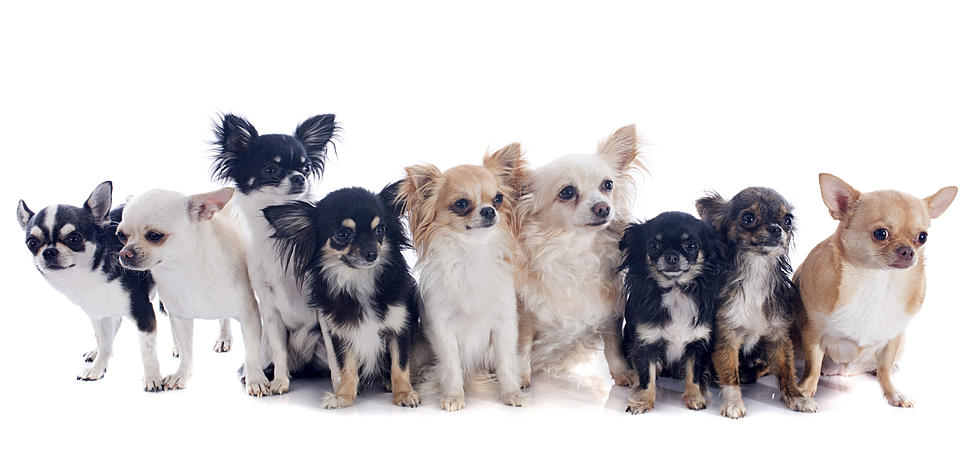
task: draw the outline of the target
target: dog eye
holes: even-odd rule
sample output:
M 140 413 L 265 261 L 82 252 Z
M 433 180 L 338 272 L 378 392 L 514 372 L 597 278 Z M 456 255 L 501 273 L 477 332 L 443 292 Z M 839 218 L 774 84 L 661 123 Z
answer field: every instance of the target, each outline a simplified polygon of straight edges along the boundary
M 661 248 L 661 243 L 655 240 L 652 240 L 648 242 L 648 248 L 653 251 L 659 251 Z
M 453 203 L 453 207 L 457 210 L 461 211 L 467 209 L 470 205 L 470 201 L 466 199 L 459 199 Z
M 81 244 L 84 240 L 82 236 L 77 232 L 72 232 L 67 236 L 66 240 L 69 245 L 77 245 Z
M 693 253 L 697 252 L 699 247 L 696 241 L 690 241 L 686 243 L 685 248 L 688 252 Z
M 280 168 L 278 166 L 272 165 L 268 165 L 264 170 L 264 174 L 268 176 L 276 176 L 280 172 Z
M 794 217 L 795 216 L 787 214 L 784 218 L 784 225 L 788 227 L 791 227 L 793 223 Z
M 301 169 L 301 173 L 304 175 L 309 175 L 311 171 L 311 168 L 309 164 L 304 164 Z
M 926 243 L 927 239 L 928 236 L 926 232 L 921 232 L 918 236 L 917 240 L 919 244 L 922 244 Z
M 380 224 L 375 230 L 376 236 L 379 242 L 384 238 L 386 231 L 386 227 L 384 224 Z
M 335 232 L 333 237 L 336 242 L 341 245 L 346 245 L 350 241 L 351 235 L 351 231 L 346 228 L 341 228 Z
M 567 186 L 560 190 L 558 197 L 563 201 L 567 201 L 575 197 L 576 193 L 575 187 L 571 186 Z
M 121 231 L 116 233 L 117 238 L 122 244 L 126 244 L 128 238 L 126 234 L 125 233 Z
M 502 204 L 503 198 L 503 197 L 502 193 L 497 193 L 497 194 L 493 199 L 492 204 L 493 202 L 494 207 L 497 207 Z
M 601 183 L 600 188 L 601 191 L 605 191 L 607 192 L 612 190 L 613 188 L 613 182 L 610 180 L 605 180 Z
M 145 234 L 145 238 L 150 242 L 158 242 L 163 238 L 163 234 L 153 231 L 149 231 Z
M 880 228 L 875 230 L 873 234 L 876 240 L 883 241 L 887 239 L 889 234 L 886 228 Z
M 32 236 L 33 237 L 28 238 L 26 242 L 27 246 L 32 252 L 36 251 L 39 247 L 40 246 L 40 242 L 37 238 Z
M 741 219 L 742 225 L 746 226 L 750 226 L 754 224 L 756 221 L 756 217 L 753 212 L 748 212 L 743 215 Z

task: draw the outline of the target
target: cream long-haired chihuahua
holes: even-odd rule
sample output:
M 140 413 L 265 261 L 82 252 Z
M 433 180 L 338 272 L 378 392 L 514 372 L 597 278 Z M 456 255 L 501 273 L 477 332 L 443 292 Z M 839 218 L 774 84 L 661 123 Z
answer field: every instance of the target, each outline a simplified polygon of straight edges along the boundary
M 520 304 L 519 352 L 522 360 L 522 382 L 525 387 L 529 386 L 532 371 L 545 370 L 551 372 L 564 371 L 587 360 L 598 348 L 603 348 L 611 375 L 618 385 L 630 385 L 631 377 L 621 349 L 624 306 L 621 277 L 617 270 L 622 262 L 619 241 L 628 218 L 635 193 L 632 174 L 642 166 L 638 160 L 638 140 L 634 125 L 621 128 L 600 143 L 597 154 L 563 156 L 529 173 L 523 196 L 518 204 L 520 273 L 518 284 Z
M 418 259 L 416 268 L 419 278 L 422 326 L 435 356 L 435 371 L 442 394 L 441 408 L 448 411 L 460 410 L 465 406 L 464 381 L 468 374 L 481 369 L 493 369 L 499 384 L 501 400 L 507 405 L 522 406 L 528 402 L 519 385 L 517 351 L 517 315 L 514 255 L 516 244 L 514 229 L 514 207 L 519 194 L 523 163 L 520 145 L 515 143 L 484 157 L 483 166 L 461 165 L 442 172 L 433 165 L 419 165 L 406 168 L 406 176 L 400 187 L 398 199 L 407 214 Z

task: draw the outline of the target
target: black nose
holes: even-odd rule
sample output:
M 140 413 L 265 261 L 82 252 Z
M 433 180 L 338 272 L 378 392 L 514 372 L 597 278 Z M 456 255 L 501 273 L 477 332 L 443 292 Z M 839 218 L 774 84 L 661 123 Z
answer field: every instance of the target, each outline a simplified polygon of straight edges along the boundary
M 291 176 L 290 180 L 293 184 L 297 185 L 301 185 L 305 183 L 306 179 L 303 175 L 296 174 Z
M 676 253 L 671 253 L 664 256 L 664 258 L 665 262 L 670 265 L 675 265 L 679 263 L 680 259 L 679 255 Z
M 912 260 L 915 254 L 914 249 L 908 246 L 904 246 L 897 249 L 897 254 L 900 259 L 904 261 L 908 262 Z
M 487 220 L 492 220 L 495 216 L 496 218 L 496 212 L 494 208 L 492 207 L 486 207 L 480 210 L 480 214 L 483 218 Z
M 605 218 L 609 215 L 610 211 L 610 207 L 606 202 L 601 202 L 594 205 L 592 209 L 593 214 L 601 218 Z
M 55 247 L 50 247 L 46 249 L 42 252 L 43 258 L 47 261 L 51 261 L 55 260 L 58 256 L 58 251 Z
M 780 226 L 773 224 L 771 224 L 767 229 L 771 236 L 776 237 L 780 236 L 782 232 L 782 228 Z
M 361 252 L 362 256 L 366 261 L 371 262 L 375 261 L 377 258 L 378 254 L 376 250 L 372 249 L 368 250 L 365 250 Z

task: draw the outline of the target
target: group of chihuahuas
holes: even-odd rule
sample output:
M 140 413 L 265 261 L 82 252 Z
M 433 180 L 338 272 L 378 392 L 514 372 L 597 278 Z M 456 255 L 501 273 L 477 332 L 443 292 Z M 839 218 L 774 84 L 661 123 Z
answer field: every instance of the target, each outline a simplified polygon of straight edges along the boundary
M 821 197 L 840 226 L 792 273 L 788 252 L 796 230 L 791 204 L 772 188 L 747 188 L 728 200 L 712 193 L 695 203 L 700 217 L 669 211 L 643 223 L 631 220 L 635 173 L 643 168 L 635 126 L 622 127 L 600 143 L 595 154 L 565 156 L 532 170 L 517 143 L 486 155 L 481 165 L 461 165 L 443 171 L 429 164 L 406 167 L 404 177 L 376 193 L 360 188 L 340 188 L 317 201 L 310 195 L 311 183 L 322 175 L 327 151 L 339 129 L 333 115 L 317 115 L 299 124 L 293 135 L 261 134 L 244 118 L 228 114 L 215 123 L 214 178 L 234 186 L 191 196 L 164 190 L 147 191 L 112 210 L 112 183 L 100 183 L 81 207 L 54 204 L 35 213 L 21 200 L 16 213 L 39 273 L 91 317 L 97 344 L 78 380 L 97 380 L 104 375 L 121 318 L 130 317 L 138 328 L 146 391 L 184 389 L 191 377 L 193 319 L 222 319 L 222 333 L 214 350 L 229 350 L 228 319 L 238 319 L 246 345 L 242 376 L 247 393 L 256 396 L 286 393 L 294 376 L 329 375 L 334 389 L 322 401 L 325 409 L 351 406 L 362 386 L 382 383 L 398 406 L 418 407 L 421 399 L 413 386 L 424 380 L 439 385 L 442 410 L 455 411 L 465 407 L 464 384 L 476 373 L 492 375 L 504 404 L 525 407 L 533 374 L 567 371 L 602 350 L 615 384 L 633 387 L 626 410 L 637 415 L 655 407 L 657 376 L 684 378 L 683 403 L 693 411 L 707 407 L 707 385 L 720 386 L 722 415 L 737 419 L 747 414 L 739 386 L 773 373 L 787 408 L 802 412 L 817 411 L 814 395 L 821 375 L 875 372 L 889 404 L 910 408 L 913 403 L 890 382 L 906 327 L 925 299 L 923 253 L 929 224 L 949 207 L 958 190 L 949 186 L 922 200 L 898 191 L 859 192 L 835 176 L 820 174 Z M 157 357 L 153 295 L 170 318 L 179 365 L 175 373 L 163 378 Z M 414 277 L 402 251 L 413 248 L 418 256 Z M 805 372 L 797 383 L 795 359 L 805 360 Z

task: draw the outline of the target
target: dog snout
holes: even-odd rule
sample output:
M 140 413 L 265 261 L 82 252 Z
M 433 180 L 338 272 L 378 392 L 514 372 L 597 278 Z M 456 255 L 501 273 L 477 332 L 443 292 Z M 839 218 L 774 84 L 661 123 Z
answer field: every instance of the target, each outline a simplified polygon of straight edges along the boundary
M 672 267 L 677 265 L 680 261 L 680 257 L 678 253 L 672 252 L 664 255 L 664 259 L 665 263 Z
M 299 186 L 304 185 L 306 180 L 304 176 L 299 174 L 295 174 L 290 177 L 290 180 L 293 185 Z
M 782 228 L 778 225 L 774 224 L 770 224 L 767 229 L 768 233 L 773 237 L 780 237 L 782 234 Z
M 479 213 L 482 218 L 486 220 L 492 220 L 497 216 L 496 211 L 493 207 L 487 206 L 480 210 Z
M 904 246 L 896 249 L 896 254 L 900 262 L 910 263 L 914 259 L 915 253 L 914 249 L 908 246 Z
M 59 253 L 57 249 L 53 247 L 49 247 L 42 251 L 42 255 L 45 261 L 51 262 L 55 261 L 58 257 Z
M 608 203 L 604 202 L 600 202 L 593 205 L 592 209 L 592 213 L 596 216 L 600 218 L 605 218 L 609 216 L 610 212 L 610 207 Z
M 377 250 L 372 248 L 373 249 L 366 249 L 361 251 L 361 256 L 368 262 L 373 262 L 377 260 L 378 254 Z
M 131 247 L 127 246 L 122 249 L 119 253 L 120 258 L 126 261 L 132 261 L 136 256 L 136 252 Z

